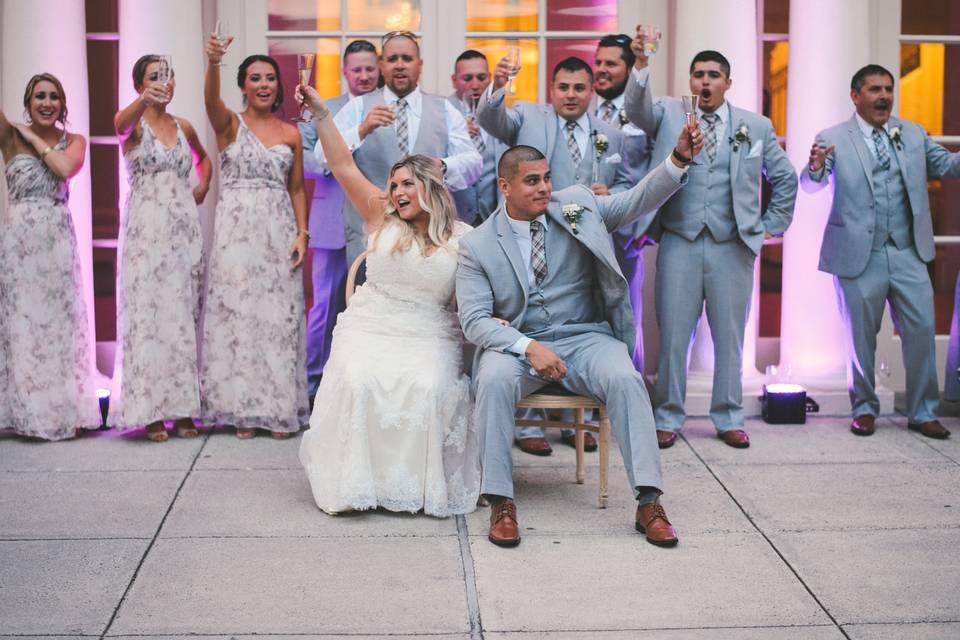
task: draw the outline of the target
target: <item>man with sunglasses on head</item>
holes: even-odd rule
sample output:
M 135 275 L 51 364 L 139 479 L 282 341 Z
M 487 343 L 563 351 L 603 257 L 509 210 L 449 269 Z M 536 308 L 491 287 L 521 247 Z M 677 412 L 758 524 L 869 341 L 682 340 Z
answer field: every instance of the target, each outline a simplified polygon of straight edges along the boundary
M 482 172 L 482 159 L 470 137 L 463 115 L 444 98 L 421 91 L 418 82 L 423 63 L 415 34 L 407 31 L 389 32 L 383 37 L 379 62 L 384 87 L 349 103 L 335 116 L 335 123 L 353 153 L 359 169 L 372 182 L 382 188 L 386 187 L 391 166 L 406 155 L 419 154 L 437 158 L 443 168 L 446 184 L 451 191 L 459 191 L 475 183 Z M 348 202 L 343 206 L 348 265 L 366 249 L 362 219 Z M 324 162 L 322 147 L 316 144 L 314 153 L 320 162 Z
M 337 182 L 317 161 L 314 155 L 308 152 L 304 156 L 304 176 L 315 181 L 309 215 L 309 223 L 313 304 L 308 315 L 307 344 L 307 363 L 309 394 L 311 405 L 321 378 L 326 361 L 329 356 L 333 330 L 338 313 L 344 309 L 344 291 L 347 269 L 343 215 L 344 195 Z M 325 101 L 332 114 L 336 114 L 350 101 L 375 90 L 380 76 L 376 48 L 368 40 L 354 40 L 344 50 L 342 71 L 347 82 L 348 92 Z M 305 122 L 298 125 L 304 148 L 310 151 L 317 145 L 317 134 L 313 122 Z

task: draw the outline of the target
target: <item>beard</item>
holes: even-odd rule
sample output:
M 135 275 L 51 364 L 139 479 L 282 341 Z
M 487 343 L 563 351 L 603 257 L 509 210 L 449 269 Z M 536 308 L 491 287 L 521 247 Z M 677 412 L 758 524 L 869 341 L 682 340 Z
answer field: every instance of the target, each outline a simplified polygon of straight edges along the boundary
M 626 84 L 626 80 L 620 84 L 612 85 L 606 89 L 595 89 L 595 93 L 605 100 L 611 100 L 621 95 L 625 90 Z

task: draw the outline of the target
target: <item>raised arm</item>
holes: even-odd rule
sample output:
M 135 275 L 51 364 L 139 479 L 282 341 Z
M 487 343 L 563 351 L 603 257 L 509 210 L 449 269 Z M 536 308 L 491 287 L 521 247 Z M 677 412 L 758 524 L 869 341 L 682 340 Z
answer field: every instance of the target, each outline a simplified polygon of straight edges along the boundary
M 943 178 L 956 178 L 960 177 L 960 152 L 951 152 L 932 140 L 929 135 L 924 134 L 924 141 L 928 175 L 932 177 Z
M 643 46 L 646 36 L 644 31 L 638 27 L 636 36 L 631 43 L 631 49 L 635 56 L 634 67 L 628 78 L 624 94 L 624 111 L 629 121 L 641 129 L 652 138 L 656 138 L 664 113 L 663 104 L 659 101 L 655 103 L 649 85 L 649 61 Z
M 819 191 L 827 185 L 835 163 L 835 145 L 828 146 L 821 134 L 817 134 L 811 149 L 808 162 L 800 174 L 799 181 L 801 188 L 808 193 L 814 193 Z
M 202 203 L 209 189 L 212 172 L 212 163 L 192 125 L 186 119 L 176 118 L 190 146 L 194 166 L 199 180 L 193 191 L 194 199 L 197 204 Z
M 319 142 L 325 158 L 327 166 L 370 231 L 377 229 L 382 225 L 384 214 L 382 200 L 382 191 L 366 178 L 358 168 L 351 152 L 337 128 L 327 106 L 312 87 L 298 87 L 298 91 L 302 92 L 307 105 L 313 115 L 313 121 Z
M 208 39 L 206 49 L 208 61 L 204 86 L 204 101 L 208 118 L 217 136 L 218 147 L 222 150 L 235 139 L 239 125 L 239 118 L 223 102 L 220 92 L 220 62 L 233 38 L 229 38 L 226 46 L 221 47 L 215 34 L 211 33 Z
M 510 65 L 506 58 L 502 58 L 495 67 L 493 80 L 489 88 L 482 96 L 477 109 L 477 120 L 483 129 L 509 146 L 515 145 L 517 136 L 523 121 L 522 116 L 518 110 L 507 107 L 505 100 L 505 87 L 509 79 Z
M 0 149 L 7 150 L 12 146 L 14 129 L 2 110 L 0 110 Z
M 445 100 L 445 125 L 448 131 L 448 140 L 446 155 L 443 159 L 446 169 L 444 176 L 447 187 L 452 191 L 458 191 L 466 188 L 477 182 L 482 174 L 483 166 L 483 160 L 470 137 L 464 117 L 450 102 Z
M 122 144 L 132 137 L 135 141 L 139 137 L 138 124 L 144 112 L 148 106 L 164 104 L 169 103 L 169 97 L 159 86 L 151 86 L 146 89 L 126 107 L 115 114 L 114 121 L 115 130 Z
M 42 160 L 54 173 L 63 178 L 70 178 L 77 174 L 82 168 L 85 160 L 86 140 L 82 135 L 69 133 L 65 133 L 68 141 L 64 150 L 57 150 L 48 145 L 46 141 L 35 134 L 28 125 L 18 123 L 13 125 L 26 142 L 34 148 Z

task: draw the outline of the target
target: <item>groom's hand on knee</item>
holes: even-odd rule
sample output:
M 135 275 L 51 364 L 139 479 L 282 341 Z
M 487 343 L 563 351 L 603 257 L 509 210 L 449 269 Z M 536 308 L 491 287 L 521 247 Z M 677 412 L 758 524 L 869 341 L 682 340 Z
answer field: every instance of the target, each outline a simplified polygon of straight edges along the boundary
M 558 380 L 563 378 L 566 374 L 567 370 L 564 361 L 552 350 L 535 340 L 532 340 L 529 344 L 526 350 L 526 354 L 532 366 L 541 377 L 551 380 Z

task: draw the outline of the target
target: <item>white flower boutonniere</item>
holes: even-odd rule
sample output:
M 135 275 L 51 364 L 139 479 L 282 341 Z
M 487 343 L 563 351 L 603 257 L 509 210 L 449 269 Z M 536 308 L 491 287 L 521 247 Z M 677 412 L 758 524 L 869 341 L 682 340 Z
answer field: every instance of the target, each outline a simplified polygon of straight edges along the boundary
M 575 235 L 578 234 L 577 224 L 581 218 L 584 211 L 585 211 L 585 207 L 575 203 L 570 203 L 562 205 L 561 210 L 564 217 L 571 227 Z
M 896 146 L 897 150 L 902 150 L 902 128 L 898 125 L 893 125 L 889 130 L 889 136 Z
M 742 144 L 746 144 L 748 148 L 751 144 L 751 140 L 749 134 L 749 129 L 745 123 L 741 122 L 735 132 L 733 137 L 728 141 L 733 145 L 732 150 L 736 153 Z
M 603 155 L 609 147 L 609 141 L 606 135 L 595 130 L 591 133 L 594 140 L 595 159 L 593 165 L 591 185 L 599 182 L 600 166 Z
M 629 120 L 625 112 L 622 108 L 618 113 L 618 120 L 621 129 L 628 124 Z

